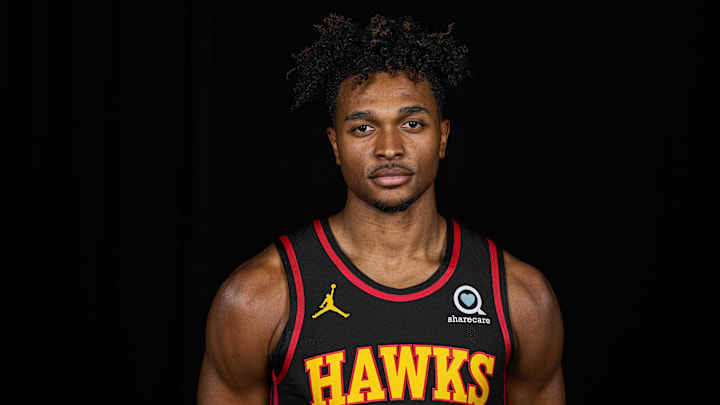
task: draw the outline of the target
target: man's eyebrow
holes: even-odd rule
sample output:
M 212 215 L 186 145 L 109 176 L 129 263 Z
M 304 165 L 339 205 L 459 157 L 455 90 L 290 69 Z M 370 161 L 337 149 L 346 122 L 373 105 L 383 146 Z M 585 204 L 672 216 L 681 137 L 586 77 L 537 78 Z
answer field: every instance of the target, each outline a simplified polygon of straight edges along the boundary
M 345 121 L 349 121 L 360 120 L 377 116 L 372 110 L 359 110 L 361 111 L 356 111 L 350 114 L 345 117 Z M 417 105 L 413 106 L 409 106 L 401 107 L 398 111 L 398 113 L 403 114 L 408 114 L 425 113 L 430 114 L 430 112 L 427 108 Z
M 427 108 L 417 105 L 415 106 L 409 106 L 403 107 L 398 110 L 399 113 L 407 114 L 424 113 L 430 114 L 430 112 Z
M 345 121 L 349 121 L 365 119 L 369 117 L 373 117 L 375 116 L 374 112 L 373 112 L 369 110 L 362 110 L 360 111 L 356 111 L 350 114 L 345 117 Z

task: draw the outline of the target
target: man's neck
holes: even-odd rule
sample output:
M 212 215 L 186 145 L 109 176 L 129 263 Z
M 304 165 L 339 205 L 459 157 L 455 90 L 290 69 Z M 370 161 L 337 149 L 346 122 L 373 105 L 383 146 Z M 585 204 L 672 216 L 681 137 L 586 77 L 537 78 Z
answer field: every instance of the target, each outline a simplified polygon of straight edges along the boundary
M 330 225 L 334 235 L 346 255 L 353 260 L 380 261 L 387 263 L 397 263 L 407 260 L 441 261 L 444 253 L 446 238 L 446 221 L 437 211 L 434 196 L 434 190 L 430 188 L 406 210 L 401 212 L 387 213 L 350 195 L 343 210 L 330 218 Z

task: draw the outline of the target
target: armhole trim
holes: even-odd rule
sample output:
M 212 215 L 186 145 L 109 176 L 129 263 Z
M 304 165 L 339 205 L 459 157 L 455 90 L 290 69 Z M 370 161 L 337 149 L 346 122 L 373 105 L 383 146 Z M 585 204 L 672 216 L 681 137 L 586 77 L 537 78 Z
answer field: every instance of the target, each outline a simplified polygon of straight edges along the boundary
M 511 358 L 513 350 L 512 338 L 510 330 L 508 326 L 508 319 L 505 313 L 509 313 L 506 306 L 507 300 L 507 292 L 505 284 L 505 278 L 504 263 L 499 262 L 503 259 L 502 253 L 492 240 L 487 239 L 491 264 L 493 291 L 495 307 L 499 320 L 504 341 L 505 351 L 505 366 L 503 370 L 503 381 L 506 381 L 507 368 Z
M 302 328 L 305 310 L 305 298 L 303 284 L 297 259 L 293 246 L 289 238 L 285 235 L 278 238 L 282 245 L 283 249 L 279 249 L 285 267 L 286 263 L 290 265 L 290 271 L 285 270 L 289 279 L 292 275 L 292 281 L 288 280 L 291 308 L 291 312 L 290 317 L 292 318 L 293 300 L 295 303 L 295 313 L 289 345 L 278 374 L 273 370 L 272 375 L 274 388 L 281 382 L 287 373 L 294 355 Z

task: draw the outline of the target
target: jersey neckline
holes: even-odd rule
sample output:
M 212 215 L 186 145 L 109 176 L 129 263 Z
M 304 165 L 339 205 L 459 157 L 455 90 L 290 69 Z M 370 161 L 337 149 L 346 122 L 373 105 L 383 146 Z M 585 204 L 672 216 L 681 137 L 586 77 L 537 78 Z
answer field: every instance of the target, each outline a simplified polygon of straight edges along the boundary
M 446 219 L 447 226 L 445 254 L 440 265 L 430 278 L 417 285 L 401 289 L 389 287 L 376 282 L 368 277 L 358 269 L 339 247 L 331 229 L 328 218 L 324 218 L 313 221 L 315 232 L 326 253 L 339 271 L 351 282 L 360 289 L 374 297 L 393 302 L 407 302 L 417 300 L 429 296 L 444 286 L 454 273 L 459 259 L 461 243 L 461 232 L 459 224 L 455 220 Z

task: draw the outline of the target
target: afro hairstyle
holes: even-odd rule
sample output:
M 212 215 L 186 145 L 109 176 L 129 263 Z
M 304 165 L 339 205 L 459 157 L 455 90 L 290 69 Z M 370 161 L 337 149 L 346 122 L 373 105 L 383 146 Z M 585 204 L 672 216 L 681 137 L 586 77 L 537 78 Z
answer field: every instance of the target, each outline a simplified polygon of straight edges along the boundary
M 337 95 L 341 82 L 353 76 L 356 85 L 361 85 L 371 73 L 386 72 L 393 74 L 405 73 L 415 82 L 428 79 L 440 110 L 444 104 L 446 89 L 455 86 L 470 75 L 467 46 L 457 44 L 451 34 L 454 24 L 450 24 L 445 32 L 427 32 L 411 17 L 405 17 L 395 20 L 379 15 L 372 17 L 365 28 L 348 18 L 333 13 L 324 18 L 323 23 L 314 25 L 320 36 L 314 43 L 297 54 L 291 55 L 296 64 L 287 72 L 287 79 L 294 82 L 293 89 L 295 97 L 291 110 L 295 110 L 323 92 L 330 116 L 334 122 Z

